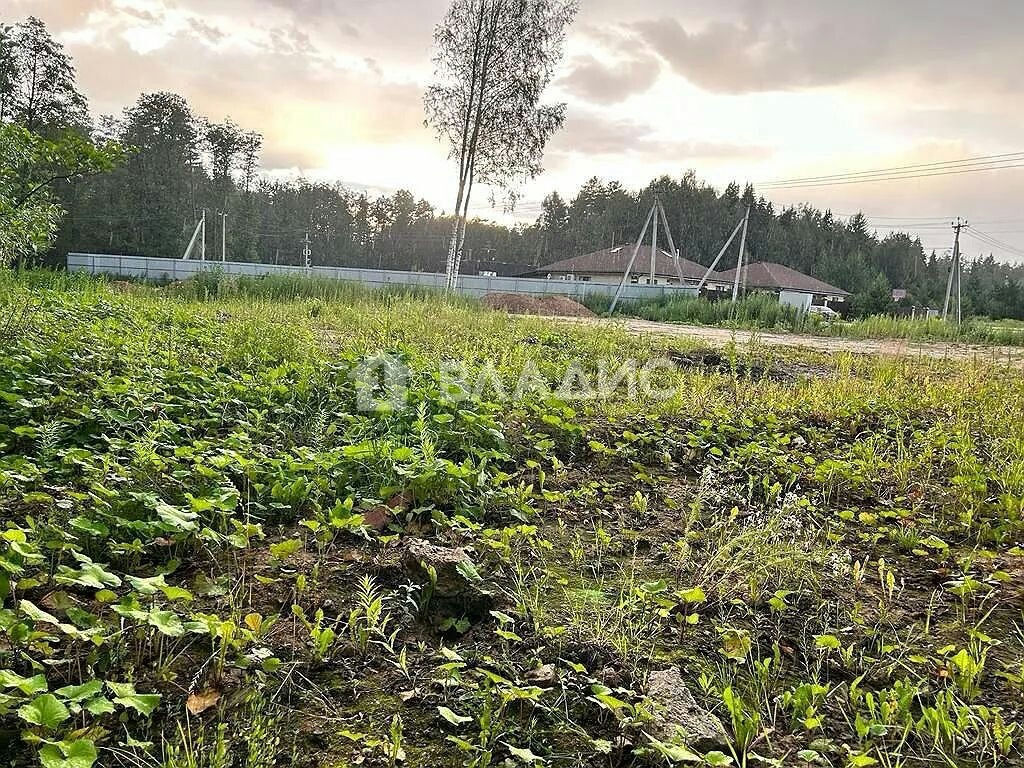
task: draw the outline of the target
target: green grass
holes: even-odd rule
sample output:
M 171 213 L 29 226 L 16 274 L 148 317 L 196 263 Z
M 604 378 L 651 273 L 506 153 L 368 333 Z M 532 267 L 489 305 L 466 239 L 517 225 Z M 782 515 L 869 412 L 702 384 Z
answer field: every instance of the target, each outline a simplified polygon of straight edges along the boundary
M 1005 322 L 997 323 L 981 318 L 970 318 L 960 325 L 939 318 L 929 319 L 896 318 L 889 316 L 875 316 L 851 322 L 839 322 L 827 325 L 822 330 L 825 334 L 855 338 L 886 338 L 928 341 L 948 341 L 966 343 L 1011 346 L 1024 346 L 1024 331 Z
M 0 510 L 0 753 L 19 766 L 145 765 L 172 768 L 307 766 L 669 765 L 1010 766 L 1021 763 L 1024 650 L 1019 575 L 1024 558 L 1024 376 L 1016 369 L 977 362 L 809 354 L 730 345 L 713 371 L 680 356 L 657 373 L 671 397 L 614 395 L 603 401 L 532 392 L 500 400 L 494 383 L 514 384 L 528 367 L 553 388 L 631 358 L 641 365 L 685 349 L 614 327 L 589 327 L 490 312 L 464 300 L 282 282 L 127 288 L 73 275 L 5 272 L 0 281 Z M 658 729 L 647 676 L 675 669 L 698 703 L 726 725 L 726 739 L 712 750 Z M 381 352 L 402 359 L 409 369 L 400 403 L 361 410 L 357 371 Z M 492 384 L 468 395 L 440 373 L 453 361 Z M 449 556 L 423 565 L 432 545 Z
M 359 283 L 336 280 L 332 278 L 307 276 L 299 274 L 251 276 L 228 274 L 215 269 L 199 273 L 195 278 L 175 284 L 172 293 L 185 299 L 206 300 L 241 298 L 251 299 L 280 300 L 302 298 L 339 302 L 386 296 L 412 298 L 426 298 L 440 295 L 439 291 L 430 288 L 399 285 L 383 288 L 372 288 Z
M 620 303 L 616 313 L 653 321 L 683 323 L 744 329 L 771 329 L 795 332 L 811 332 L 819 326 L 818 318 L 800 313 L 794 308 L 780 304 L 775 297 L 764 294 L 752 294 L 735 303 L 728 301 L 713 301 L 703 298 L 687 298 L 667 297 L 656 300 L 628 301 Z M 610 303 L 607 296 L 595 296 L 585 300 L 589 308 L 599 314 L 606 314 Z
M 654 321 L 690 324 L 748 330 L 761 330 L 864 339 L 902 339 L 918 341 L 945 341 L 987 345 L 1024 346 L 1024 327 L 1017 321 L 994 321 L 984 318 L 969 318 L 960 325 L 940 319 L 913 319 L 882 315 L 846 321 L 839 320 L 831 321 L 780 304 L 775 297 L 764 294 L 753 294 L 733 303 L 729 301 L 710 301 L 704 298 L 665 298 L 647 301 L 622 302 L 616 314 Z M 584 300 L 588 307 L 599 314 L 606 314 L 610 301 L 603 295 Z

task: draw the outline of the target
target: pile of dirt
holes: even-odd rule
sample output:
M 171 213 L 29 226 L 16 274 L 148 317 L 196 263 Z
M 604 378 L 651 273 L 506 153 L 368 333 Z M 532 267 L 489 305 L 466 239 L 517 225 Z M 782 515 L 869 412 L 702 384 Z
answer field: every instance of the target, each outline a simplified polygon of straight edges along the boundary
M 485 296 L 482 300 L 483 304 L 489 308 L 515 314 L 524 314 L 548 316 L 577 317 L 595 317 L 596 315 L 583 305 L 576 301 L 564 296 L 556 296 L 538 297 L 521 294 L 509 293 L 495 293 Z

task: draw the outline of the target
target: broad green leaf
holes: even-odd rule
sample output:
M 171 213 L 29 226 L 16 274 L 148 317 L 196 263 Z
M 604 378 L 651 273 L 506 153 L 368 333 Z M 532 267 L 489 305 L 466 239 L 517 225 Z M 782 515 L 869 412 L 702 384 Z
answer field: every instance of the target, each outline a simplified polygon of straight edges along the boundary
M 461 725 L 472 721 L 472 718 L 458 715 L 450 709 L 444 706 L 438 706 L 437 708 L 440 715 L 450 723 L 454 725 Z
M 177 508 L 166 504 L 162 503 L 157 505 L 156 512 L 161 521 L 169 528 L 190 532 L 197 530 L 199 515 L 194 512 Z
M 103 696 L 99 696 L 84 703 L 83 709 L 96 716 L 113 713 L 115 710 L 113 703 Z
M 66 686 L 55 691 L 56 694 L 62 698 L 69 701 L 79 702 L 94 697 L 102 691 L 103 683 L 97 680 L 93 680 L 81 685 L 75 686 Z
M 69 525 L 76 529 L 97 537 L 105 537 L 109 535 L 110 529 L 102 523 L 97 521 L 82 517 L 77 517 L 69 520 Z
M 663 742 L 651 739 L 652 746 L 672 763 L 698 763 L 703 762 L 703 758 L 680 745 Z
M 544 759 L 536 755 L 528 748 L 520 748 L 507 744 L 506 744 L 511 754 L 524 762 L 531 764 L 537 763 L 541 764 L 545 763 Z
M 65 741 L 54 744 L 45 744 L 39 752 L 40 761 L 45 768 L 91 768 L 97 760 L 97 751 L 93 742 L 85 739 L 80 739 L 73 741 Z
M 39 608 L 30 601 L 24 599 L 19 602 L 19 608 L 30 620 L 55 625 L 60 624 L 59 620 L 55 617 Z
M 170 586 L 166 586 L 162 590 L 166 598 L 173 602 L 181 600 L 187 602 L 194 600 L 193 594 L 188 590 L 180 587 Z
M 694 604 L 702 603 L 706 601 L 706 595 L 703 589 L 699 586 L 686 590 L 680 591 L 678 594 L 680 599 L 687 603 Z
M 832 635 L 819 635 L 815 637 L 815 647 L 818 649 L 825 649 L 836 650 L 841 648 L 841 643 L 838 638 Z
M 484 581 L 473 563 L 467 559 L 463 559 L 458 562 L 456 566 L 457 572 L 469 581 L 473 583 L 479 583 Z
M 0 670 L 0 687 L 9 688 L 16 688 L 26 695 L 32 695 L 46 691 L 49 688 L 44 674 L 40 674 L 36 675 L 30 678 L 22 677 L 9 670 Z
M 272 558 L 277 561 L 284 561 L 297 552 L 301 545 L 300 539 L 289 539 L 269 546 L 269 552 Z
M 147 622 L 154 627 L 162 634 L 169 637 L 180 637 L 185 634 L 185 628 L 180 618 L 173 611 L 162 610 L 151 612 L 148 616 Z
M 122 581 L 116 574 L 106 570 L 99 564 L 88 562 L 82 565 L 80 569 L 75 570 L 66 566 L 60 566 L 58 575 L 54 578 L 56 582 L 62 584 L 74 584 L 99 590 L 109 587 L 116 587 L 121 585 Z
M 140 578 L 132 576 L 127 576 L 126 580 L 133 589 L 144 595 L 153 595 L 167 587 L 164 576 L 160 573 L 159 575 L 147 578 Z
M 27 722 L 51 730 L 55 728 L 70 717 L 70 713 L 66 706 L 53 695 L 48 693 L 38 697 L 30 703 L 19 708 L 18 713 L 21 718 Z
M 133 683 L 116 683 L 107 681 L 106 685 L 114 695 L 114 703 L 124 707 L 133 709 L 148 717 L 160 703 L 161 696 L 157 694 L 137 694 Z
M 706 753 L 704 760 L 712 768 L 722 768 L 733 764 L 733 759 L 729 756 L 717 750 Z

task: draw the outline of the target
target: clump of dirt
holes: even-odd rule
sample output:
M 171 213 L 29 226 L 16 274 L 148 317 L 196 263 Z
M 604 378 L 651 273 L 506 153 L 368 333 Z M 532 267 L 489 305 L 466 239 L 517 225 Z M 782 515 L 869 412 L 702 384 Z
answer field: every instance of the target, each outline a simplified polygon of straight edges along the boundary
M 484 297 L 482 301 L 488 308 L 507 312 L 513 314 L 524 314 L 548 316 L 577 317 L 595 317 L 596 315 L 583 305 L 576 301 L 564 296 L 554 296 L 538 297 L 521 294 L 507 293 L 494 293 Z
M 745 360 L 741 358 L 732 360 L 718 351 L 710 349 L 700 349 L 690 352 L 682 352 L 675 350 L 669 350 L 666 355 L 680 368 L 702 369 L 713 372 L 729 373 L 734 370 L 738 376 L 759 379 L 768 379 L 780 382 L 791 382 L 805 378 L 833 377 L 836 373 L 832 367 L 805 362 L 790 360 L 778 360 L 766 363 Z

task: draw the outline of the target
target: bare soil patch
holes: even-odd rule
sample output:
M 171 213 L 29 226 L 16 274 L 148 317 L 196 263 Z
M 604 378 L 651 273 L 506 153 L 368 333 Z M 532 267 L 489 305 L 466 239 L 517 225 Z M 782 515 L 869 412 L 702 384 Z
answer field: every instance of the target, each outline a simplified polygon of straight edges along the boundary
M 557 296 L 537 297 L 520 294 L 506 293 L 496 293 L 485 296 L 482 300 L 483 304 L 489 308 L 514 314 L 525 314 L 547 316 L 591 318 L 597 317 L 588 308 L 576 301 L 564 296 Z

